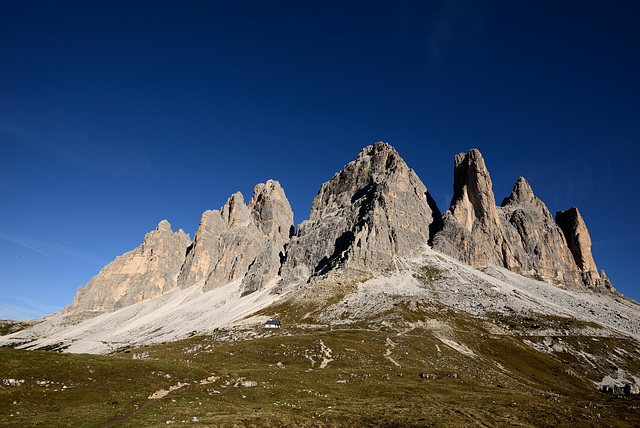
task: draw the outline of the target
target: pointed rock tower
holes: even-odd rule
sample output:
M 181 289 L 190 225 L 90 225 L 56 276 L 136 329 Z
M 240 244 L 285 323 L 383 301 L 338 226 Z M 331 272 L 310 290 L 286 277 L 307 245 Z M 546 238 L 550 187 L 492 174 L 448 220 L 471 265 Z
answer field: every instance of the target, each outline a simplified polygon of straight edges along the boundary
M 505 267 L 520 274 L 538 279 L 555 285 L 581 286 L 582 282 L 578 268 L 573 262 L 572 257 L 563 234 L 544 203 L 534 195 L 533 190 L 525 178 L 521 177 L 516 181 L 511 195 L 503 200 L 501 208 L 497 208 L 501 214 L 502 225 L 507 240 L 513 251 L 515 260 L 505 260 Z
M 441 226 L 432 239 L 433 248 L 470 265 L 481 268 L 490 265 L 502 266 L 514 272 L 560 286 L 579 287 L 586 286 L 604 288 L 601 281 L 590 254 L 590 241 L 581 218 L 573 213 L 565 214 L 559 213 L 558 227 L 544 203 L 535 196 L 527 180 L 521 177 L 516 181 L 511 195 L 503 200 L 501 207 L 496 207 L 490 176 L 480 152 L 475 149 L 459 154 L 455 157 L 454 174 L 454 194 L 450 209 L 443 214 Z
M 515 264 L 513 251 L 506 241 L 496 206 L 491 179 L 483 158 L 478 150 L 473 149 L 466 153 L 456 155 L 454 165 L 454 194 L 451 204 L 450 209 L 443 214 L 441 230 L 435 234 L 432 244 L 434 249 L 449 255 L 474 267 L 486 267 L 488 263 L 504 267 L 505 263 Z
M 280 256 L 290 236 L 293 225 L 293 213 L 283 190 L 277 181 L 270 180 L 265 184 L 259 184 L 255 187 L 253 196 L 247 207 L 241 193 L 235 193 L 220 210 L 210 210 L 203 213 L 201 221 L 178 278 L 178 284 L 182 289 L 192 285 L 204 279 L 204 291 L 210 290 L 238 279 L 242 279 L 241 292 L 245 294 L 255 291 L 276 277 L 280 266 Z
M 287 254 L 280 273 L 285 278 L 306 278 L 339 267 L 384 269 L 391 266 L 396 256 L 407 256 L 428 243 L 430 232 L 430 227 L 439 213 L 426 188 L 412 169 L 408 167 L 393 147 L 381 141 L 363 149 L 355 160 L 347 165 L 330 180 L 322 185 L 313 202 L 309 220 L 303 222 L 287 247 Z
M 72 304 L 66 311 L 72 313 L 72 320 L 79 320 L 95 316 L 109 310 L 127 306 L 141 301 L 159 296 L 176 287 L 176 278 L 182 265 L 186 250 L 191 241 L 188 236 L 181 229 L 174 233 L 168 221 L 162 220 L 155 230 L 146 234 L 142 243 L 139 247 L 118 257 L 112 262 L 106 266 L 83 287 L 79 288 Z
M 556 214 L 556 220 L 558 224 L 565 236 L 572 255 L 586 285 L 598 289 L 614 291 L 613 286 L 602 269 L 599 273 L 591 252 L 591 239 L 585 223 L 581 215 L 575 206 L 570 209 L 565 211 L 558 211 Z

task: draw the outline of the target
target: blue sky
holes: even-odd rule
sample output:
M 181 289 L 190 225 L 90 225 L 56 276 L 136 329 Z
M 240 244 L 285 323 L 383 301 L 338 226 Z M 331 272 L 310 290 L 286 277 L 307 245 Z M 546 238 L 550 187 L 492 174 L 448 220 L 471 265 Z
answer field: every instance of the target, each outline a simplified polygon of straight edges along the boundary
M 0 318 L 24 319 L 51 313 L 70 303 L 76 290 L 115 257 L 138 246 L 145 235 L 164 218 L 193 236 L 203 210 L 219 208 L 238 189 L 249 199 L 254 184 L 272 178 L 280 181 L 293 207 L 296 224 L 306 219 L 318 187 L 357 155 L 361 148 L 380 140 L 391 143 L 418 174 L 443 211 L 448 208 L 452 192 L 454 154 L 476 147 L 482 152 L 491 174 L 498 203 L 509 194 L 517 176 L 525 176 L 552 212 L 578 206 L 592 235 L 594 257 L 621 293 L 640 300 L 637 272 L 640 233 L 637 228 L 639 176 L 635 167 L 640 154 L 640 2 L 468 1 L 430 1 L 368 2 L 62 1 L 0 1 Z

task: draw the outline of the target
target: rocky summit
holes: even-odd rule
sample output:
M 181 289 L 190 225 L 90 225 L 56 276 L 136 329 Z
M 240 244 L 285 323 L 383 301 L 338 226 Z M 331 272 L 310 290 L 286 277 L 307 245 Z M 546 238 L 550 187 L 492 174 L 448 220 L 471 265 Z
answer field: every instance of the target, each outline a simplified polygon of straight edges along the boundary
M 385 143 L 380 142 L 363 149 L 356 159 L 347 165 L 330 180 L 322 185 L 312 204 L 309 220 L 303 222 L 288 246 L 281 274 L 288 279 L 309 277 L 340 267 L 384 269 L 390 267 L 398 256 L 409 256 L 418 248 L 425 246 L 429 240 L 432 227 L 440 214 L 427 189 L 412 169 L 410 169 L 394 148 Z
M 187 251 L 183 266 L 178 277 L 178 283 L 181 288 L 186 288 L 204 280 L 204 290 L 210 290 L 238 279 L 242 280 L 241 290 L 243 294 L 253 292 L 277 277 L 284 246 L 288 242 L 293 230 L 293 213 L 283 190 L 277 181 L 270 180 L 265 184 L 259 184 L 255 187 L 252 198 L 247 207 L 241 193 L 235 193 L 219 211 L 215 210 L 206 211 L 203 215 L 192 244 Z
M 592 287 L 613 290 L 612 286 L 602 269 L 599 273 L 591 252 L 591 239 L 583 219 L 576 207 L 572 207 L 570 210 L 556 212 L 556 217 L 559 227 L 562 229 L 568 245 L 585 284 Z

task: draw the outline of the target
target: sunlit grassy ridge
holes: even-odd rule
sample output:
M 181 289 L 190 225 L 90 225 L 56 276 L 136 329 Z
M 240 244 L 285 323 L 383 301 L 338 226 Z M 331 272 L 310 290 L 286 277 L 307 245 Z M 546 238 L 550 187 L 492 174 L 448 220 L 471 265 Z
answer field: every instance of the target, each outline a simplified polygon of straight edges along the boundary
M 588 344 L 596 355 L 609 352 L 595 368 L 580 357 L 566 352 L 542 353 L 522 341 L 539 339 L 521 334 L 524 328 L 570 323 L 568 318 L 507 319 L 495 324 L 453 309 L 400 304 L 375 320 L 339 327 L 317 326 L 299 327 L 292 321 L 275 333 L 258 327 L 217 331 L 213 335 L 126 351 L 105 357 L 0 349 L 0 370 L 3 378 L 25 379 L 24 385 L 0 388 L 0 426 L 100 426 L 121 415 L 117 426 L 161 426 L 182 422 L 204 426 L 515 426 L 600 425 L 629 426 L 640 423 L 638 397 L 615 398 L 598 392 L 593 382 L 615 368 L 604 366 L 615 348 L 624 350 L 631 359 L 624 358 L 628 369 L 637 371 L 638 345 L 634 340 L 610 337 L 565 336 L 562 343 L 569 347 Z M 156 391 L 187 384 L 150 403 L 147 398 Z M 257 386 L 243 387 L 242 381 L 254 381 Z M 46 387 L 35 384 L 43 379 L 51 383 Z M 199 383 L 208 377 L 212 383 Z

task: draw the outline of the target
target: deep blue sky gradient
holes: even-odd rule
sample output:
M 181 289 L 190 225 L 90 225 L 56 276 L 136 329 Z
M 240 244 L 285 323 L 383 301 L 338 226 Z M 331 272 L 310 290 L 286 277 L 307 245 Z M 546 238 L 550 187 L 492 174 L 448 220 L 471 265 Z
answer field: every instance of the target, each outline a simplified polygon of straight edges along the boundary
M 357 155 L 361 148 L 380 140 L 393 144 L 430 190 L 442 211 L 448 208 L 452 194 L 454 154 L 476 147 L 483 153 L 493 180 L 497 203 L 509 194 L 517 176 L 524 175 L 552 213 L 578 205 L 591 233 L 595 260 L 622 293 L 640 300 L 638 279 L 638 176 L 636 164 L 640 156 L 640 2 L 446 1 L 425 2 L 320 2 L 0 1 L 0 297 L 0 318 L 24 319 L 51 313 L 70 303 L 75 291 L 115 257 L 132 249 L 164 218 L 193 236 L 203 210 L 219 208 L 238 189 L 249 199 L 254 185 L 272 178 L 280 181 L 293 207 L 296 224 L 306 219 L 318 187 Z

